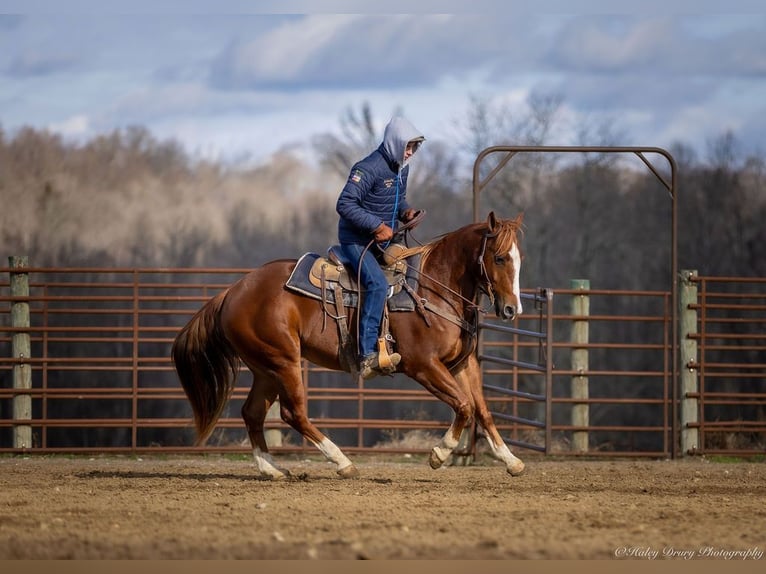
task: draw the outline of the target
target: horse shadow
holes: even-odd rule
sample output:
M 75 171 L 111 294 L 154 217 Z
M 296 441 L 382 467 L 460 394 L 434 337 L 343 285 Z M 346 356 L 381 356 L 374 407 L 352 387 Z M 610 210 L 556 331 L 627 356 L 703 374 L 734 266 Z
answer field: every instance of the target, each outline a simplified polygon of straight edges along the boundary
M 228 473 L 190 473 L 173 471 L 169 472 L 146 471 L 95 470 L 76 474 L 79 479 L 164 479 L 173 478 L 201 482 L 208 482 L 222 480 L 230 480 L 242 482 L 290 483 L 331 481 L 336 482 L 340 479 L 336 476 L 314 475 L 304 472 L 287 475 L 283 480 L 275 481 L 268 477 Z M 390 484 L 394 482 L 391 478 L 360 477 L 353 479 L 354 481 L 369 482 L 379 484 Z M 417 482 L 436 482 L 431 480 L 418 479 Z

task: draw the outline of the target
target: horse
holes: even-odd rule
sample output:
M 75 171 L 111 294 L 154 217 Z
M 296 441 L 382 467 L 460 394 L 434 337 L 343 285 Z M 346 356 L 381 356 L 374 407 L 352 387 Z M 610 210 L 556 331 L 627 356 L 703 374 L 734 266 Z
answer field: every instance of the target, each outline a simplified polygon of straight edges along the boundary
M 280 418 L 314 445 L 333 464 L 340 478 L 354 478 L 360 474 L 350 459 L 308 418 L 307 397 L 302 381 L 301 359 L 329 369 L 349 372 L 339 357 L 339 334 L 325 327 L 325 304 L 284 287 L 298 261 L 282 259 L 264 263 L 209 300 L 179 332 L 173 343 L 171 354 L 178 377 L 192 408 L 198 446 L 206 443 L 230 396 L 242 361 L 252 373 L 252 386 L 241 410 L 251 445 L 256 469 L 260 477 L 279 480 L 289 476 L 289 471 L 278 466 L 268 449 L 264 434 L 264 422 L 270 406 L 279 398 Z M 389 328 L 402 359 L 395 369 L 414 380 L 455 411 L 451 425 L 430 453 L 429 464 L 434 470 L 443 465 L 458 444 L 463 428 L 474 419 L 483 429 L 493 457 L 504 463 L 510 476 L 521 475 L 526 465 L 508 448 L 497 429 L 484 398 L 477 352 L 478 319 L 482 294 L 487 295 L 499 320 L 508 321 L 522 313 L 519 277 L 522 257 L 519 242 L 523 212 L 514 219 L 499 219 L 492 211 L 485 222 L 469 224 L 439 237 L 423 246 L 417 295 L 420 300 L 418 311 L 390 313 Z M 354 309 L 346 310 L 353 318 Z

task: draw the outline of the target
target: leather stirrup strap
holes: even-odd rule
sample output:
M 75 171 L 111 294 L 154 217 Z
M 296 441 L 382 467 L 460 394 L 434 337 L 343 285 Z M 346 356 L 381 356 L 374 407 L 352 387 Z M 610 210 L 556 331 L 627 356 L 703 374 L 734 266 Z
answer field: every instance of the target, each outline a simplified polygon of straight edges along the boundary
M 324 332 L 326 327 L 326 322 L 328 313 L 326 306 L 326 289 L 325 268 L 326 267 L 322 266 L 321 271 L 321 299 L 323 310 L 323 319 L 322 332 Z
M 346 368 L 354 375 L 356 374 L 357 366 L 353 356 L 354 351 L 349 345 L 349 332 L 347 322 L 347 317 L 343 301 L 343 293 L 342 288 L 338 282 L 334 288 L 336 315 L 339 332 L 339 361 L 342 368 Z
M 380 369 L 384 371 L 395 369 L 396 365 L 394 365 L 388 351 L 387 340 L 389 320 L 387 305 L 384 310 L 381 326 L 381 331 L 382 335 L 378 339 L 378 345 L 379 349 L 378 362 Z

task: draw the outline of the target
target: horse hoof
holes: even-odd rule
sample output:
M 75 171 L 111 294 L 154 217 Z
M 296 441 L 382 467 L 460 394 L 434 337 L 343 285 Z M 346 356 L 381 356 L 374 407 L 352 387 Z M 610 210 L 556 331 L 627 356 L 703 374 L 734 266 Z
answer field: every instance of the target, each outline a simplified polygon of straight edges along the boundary
M 443 464 L 443 461 L 439 459 L 435 451 L 432 451 L 429 458 L 429 464 L 431 468 L 435 470 L 440 468 Z
M 517 459 L 514 464 L 507 467 L 507 472 L 512 476 L 518 476 L 522 475 L 525 471 L 525 465 L 522 461 Z
M 359 477 L 359 472 L 357 468 L 352 464 L 350 465 L 338 470 L 337 473 L 340 477 L 346 479 L 355 478 Z
M 278 481 L 286 480 L 289 476 L 289 472 L 276 472 L 270 473 L 264 472 L 259 475 L 261 479 L 265 480 Z

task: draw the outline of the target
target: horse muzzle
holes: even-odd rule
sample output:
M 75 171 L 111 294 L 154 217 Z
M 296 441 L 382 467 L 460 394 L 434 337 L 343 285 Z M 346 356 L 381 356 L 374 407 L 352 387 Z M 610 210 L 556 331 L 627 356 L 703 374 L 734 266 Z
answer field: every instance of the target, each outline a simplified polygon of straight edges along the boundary
M 513 320 L 517 315 L 517 310 L 516 306 L 504 303 L 500 301 L 496 301 L 495 308 L 496 314 L 500 319 L 504 321 Z

